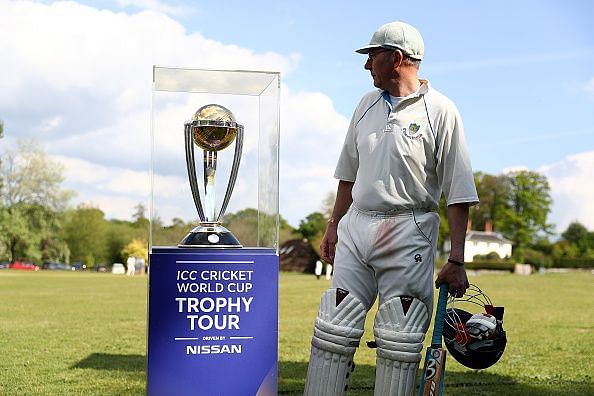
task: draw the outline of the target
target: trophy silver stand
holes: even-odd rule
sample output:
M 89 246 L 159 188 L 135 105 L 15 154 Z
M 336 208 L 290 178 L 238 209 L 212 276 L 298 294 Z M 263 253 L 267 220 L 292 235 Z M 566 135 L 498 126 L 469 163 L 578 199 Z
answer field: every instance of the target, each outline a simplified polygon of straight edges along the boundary
M 221 220 L 226 210 L 234 188 L 241 159 L 243 142 L 243 126 L 237 123 L 231 111 L 220 105 L 214 104 L 209 104 L 198 109 L 191 121 L 185 123 L 185 143 L 186 163 L 190 186 L 193 198 L 200 220 L 200 224 L 189 232 L 178 245 L 178 247 L 189 248 L 242 248 L 241 244 L 233 234 L 221 224 Z M 215 204 L 215 181 L 217 162 L 217 153 L 231 145 L 235 139 L 235 150 L 229 178 L 224 198 L 217 215 Z M 204 193 L 204 206 L 202 203 L 196 170 L 194 151 L 194 144 L 203 149 Z

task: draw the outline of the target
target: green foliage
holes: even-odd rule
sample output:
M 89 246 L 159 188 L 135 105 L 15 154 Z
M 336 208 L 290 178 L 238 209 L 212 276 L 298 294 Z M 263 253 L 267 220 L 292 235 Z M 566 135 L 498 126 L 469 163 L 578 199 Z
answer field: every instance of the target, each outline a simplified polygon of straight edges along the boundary
M 575 258 L 579 255 L 579 250 L 577 246 L 568 241 L 564 240 L 559 240 L 561 241 L 556 242 L 553 246 L 552 252 L 555 259 L 560 258 Z
M 122 251 L 126 244 L 133 240 L 135 238 L 141 238 L 146 231 L 138 228 L 131 222 L 119 220 L 111 220 L 106 222 L 106 263 L 111 264 L 119 262 L 120 263 L 125 263 L 126 257 L 122 256 Z
M 248 208 L 234 213 L 226 214 L 223 221 L 223 225 L 231 231 L 236 236 L 243 246 L 258 246 L 258 224 L 259 220 L 258 215 L 258 209 Z
M 500 270 L 514 272 L 515 263 L 514 261 L 506 260 L 473 260 L 474 261 L 465 263 L 465 268 L 468 270 Z
M 167 226 L 162 225 L 159 221 L 153 221 L 152 228 L 152 246 L 176 246 L 188 232 L 196 226 L 198 222 L 193 222 L 185 223 L 182 219 L 174 218 L 171 225 Z
M 588 231 L 585 226 L 578 222 L 572 222 L 565 231 L 561 234 L 562 238 L 570 242 L 578 245 L 582 244 L 587 245 L 588 239 Z
M 0 193 L 1 210 L 0 221 L 0 237 L 4 246 L 5 253 L 10 260 L 25 259 L 38 261 L 45 260 L 62 260 L 68 257 L 68 249 L 58 238 L 62 223 L 62 214 L 74 192 L 60 188 L 63 178 L 63 169 L 60 164 L 50 159 L 42 148 L 34 141 L 17 141 L 17 148 L 6 151 L 0 166 L 0 178 L 2 182 Z
M 489 261 L 487 260 L 494 261 L 501 260 L 501 258 L 497 252 L 493 251 L 485 255 L 476 254 L 478 255 L 473 256 L 473 261 L 477 260 L 478 261 Z
M 545 237 L 551 234 L 552 225 L 547 222 L 547 217 L 551 210 L 552 201 L 548 181 L 544 175 L 530 171 L 520 171 L 507 174 L 494 176 L 479 172 L 475 173 L 475 181 L 480 199 L 480 205 L 471 207 L 469 216 L 474 230 L 485 230 L 486 223 L 490 222 L 493 227 L 493 231 L 497 231 L 513 242 L 514 257 L 520 262 L 525 262 L 527 249 L 531 248 L 550 254 L 553 249 Z
M 525 254 L 523 263 L 530 264 L 537 268 L 551 268 L 553 264 L 553 259 L 549 256 L 540 251 L 533 249 L 529 248 L 525 250 Z
M 486 222 L 491 221 L 495 229 L 499 229 L 502 225 L 503 219 L 503 213 L 506 212 L 508 199 L 511 193 L 509 180 L 507 175 L 497 175 L 497 176 L 476 172 L 474 176 L 478 194 L 480 199 L 480 205 L 476 205 L 470 208 L 469 217 L 474 229 L 484 231 Z
M 90 267 L 95 263 L 104 262 L 107 257 L 107 229 L 104 214 L 100 209 L 82 204 L 75 209 L 69 212 L 67 216 L 67 220 L 64 227 L 64 238 L 70 248 L 72 260 L 86 263 Z
M 510 194 L 507 198 L 507 203 L 500 229 L 504 236 L 512 240 L 519 261 L 524 262 L 525 249 L 535 242 L 539 233 L 550 233 L 552 226 L 547 223 L 547 217 L 551 210 L 552 200 L 550 196 L 550 188 L 546 177 L 535 172 L 525 171 L 520 171 L 509 174 Z
M 127 258 L 132 257 L 141 258 L 145 260 L 145 262 L 148 261 L 148 245 L 143 241 L 139 239 L 134 239 L 122 249 L 122 256 Z
M 594 268 L 594 258 L 555 258 L 553 264 L 554 268 L 578 268 L 587 269 Z
M 4 182 L 2 193 L 2 203 L 7 207 L 21 203 L 40 205 L 55 212 L 64 210 L 74 194 L 74 191 L 61 189 L 60 186 L 64 179 L 63 174 L 63 166 L 58 162 L 51 160 L 39 144 L 33 140 L 27 141 L 19 140 L 16 149 L 8 150 L 4 156 L 1 171 Z
M 471 208 L 470 217 L 473 225 L 473 229 L 484 230 L 486 222 L 491 222 L 494 228 L 514 243 L 514 255 L 519 262 L 524 262 L 527 249 L 540 243 L 543 235 L 547 235 L 551 233 L 552 226 L 547 223 L 547 217 L 551 210 L 552 200 L 550 196 L 550 188 L 546 177 L 535 172 L 527 171 L 520 171 L 502 175 L 494 176 L 477 172 L 474 177 L 481 202 L 479 206 Z
M 264 213 L 258 213 L 258 210 L 253 208 L 247 208 L 237 212 L 225 214 L 222 220 L 222 225 L 231 231 L 243 245 L 247 247 L 264 246 L 272 246 L 273 241 L 277 239 L 276 231 L 277 223 L 277 216 L 271 216 Z M 178 244 L 185 235 L 200 223 L 197 221 L 185 223 L 183 219 L 174 218 L 169 226 L 162 225 L 160 221 L 153 221 L 153 246 L 174 246 Z M 282 216 L 278 216 L 278 222 L 280 230 L 278 238 L 281 244 L 285 241 L 293 238 L 294 233 L 293 229 Z
M 258 213 L 258 210 L 253 208 L 247 208 L 234 213 L 226 214 L 223 219 L 223 225 L 231 231 L 239 240 L 245 246 L 271 246 L 277 237 L 276 232 L 276 227 L 277 217 L 268 215 L 264 213 Z M 279 246 L 286 241 L 294 238 L 294 230 L 280 214 L 278 218 L 279 230 Z
M 565 232 L 561 235 L 563 239 L 573 245 L 577 248 L 577 255 L 582 257 L 586 257 L 590 256 L 593 251 L 594 253 L 594 238 L 592 238 L 592 233 L 589 232 L 585 226 L 578 222 L 572 222 L 568 227 Z
M 149 231 L 150 223 L 149 219 L 145 216 L 146 210 L 146 206 L 142 203 L 138 203 L 133 210 L 135 210 L 132 216 L 134 226 L 136 229 L 144 231 L 142 234 L 142 240 L 148 241 L 148 235 Z
M 303 220 L 301 220 L 299 226 L 297 230 L 303 237 L 309 239 L 314 237 L 325 232 L 327 224 L 327 220 L 321 212 L 315 212 L 310 214 Z

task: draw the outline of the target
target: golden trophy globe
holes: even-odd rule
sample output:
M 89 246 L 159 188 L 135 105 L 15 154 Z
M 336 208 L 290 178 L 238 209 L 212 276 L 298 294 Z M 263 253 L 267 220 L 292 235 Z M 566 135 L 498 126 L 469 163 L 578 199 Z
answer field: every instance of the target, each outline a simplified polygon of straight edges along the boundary
M 187 248 L 241 248 L 241 244 L 234 235 L 221 224 L 221 220 L 226 210 L 233 191 L 241 159 L 243 140 L 243 126 L 237 123 L 234 116 L 230 110 L 218 104 L 209 104 L 199 108 L 195 113 L 191 121 L 185 122 L 185 149 L 188 177 L 193 198 L 200 220 L 200 224 L 189 232 L 177 246 Z M 217 214 L 216 207 L 215 186 L 217 162 L 217 153 L 229 147 L 235 140 L 235 148 L 231 170 L 224 197 Z M 196 169 L 194 151 L 194 144 L 203 150 L 203 165 L 204 197 L 201 196 Z

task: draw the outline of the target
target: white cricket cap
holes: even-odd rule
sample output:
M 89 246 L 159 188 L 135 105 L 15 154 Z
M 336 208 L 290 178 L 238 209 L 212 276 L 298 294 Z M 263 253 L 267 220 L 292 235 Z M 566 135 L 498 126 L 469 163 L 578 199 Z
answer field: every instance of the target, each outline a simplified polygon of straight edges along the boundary
M 363 54 L 367 54 L 370 49 L 377 48 L 400 49 L 407 55 L 413 59 L 422 60 L 424 55 L 424 43 L 421 35 L 417 29 L 410 25 L 400 21 L 396 21 L 382 25 L 373 35 L 368 46 L 354 50 L 358 53 Z

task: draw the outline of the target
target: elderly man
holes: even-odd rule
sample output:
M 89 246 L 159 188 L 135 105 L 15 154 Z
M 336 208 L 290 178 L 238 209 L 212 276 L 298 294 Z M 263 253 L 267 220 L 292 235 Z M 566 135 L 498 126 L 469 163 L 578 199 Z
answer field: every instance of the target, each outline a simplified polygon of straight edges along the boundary
M 375 395 L 409 395 L 413 392 L 423 341 L 432 315 L 434 262 L 439 226 L 438 204 L 442 191 L 446 199 L 452 246 L 449 260 L 438 275 L 435 284 L 448 283 L 451 294 L 461 296 L 469 285 L 463 264 L 465 232 L 469 205 L 479 203 L 464 137 L 463 126 L 458 110 L 450 100 L 430 86 L 429 82 L 418 77 L 419 66 L 424 55 L 424 40 L 415 28 L 400 21 L 382 25 L 373 35 L 369 44 L 355 51 L 368 56 L 364 68 L 370 71 L 376 90 L 365 95 L 354 112 L 338 162 L 334 176 L 339 180 L 336 201 L 321 247 L 323 259 L 334 264 L 333 287 L 323 294 L 315 325 L 305 391 L 306 395 L 342 395 L 347 391 L 350 374 L 354 368 L 353 357 L 362 335 L 366 315 L 379 294 L 379 306 L 374 324 L 375 344 L 377 348 Z

